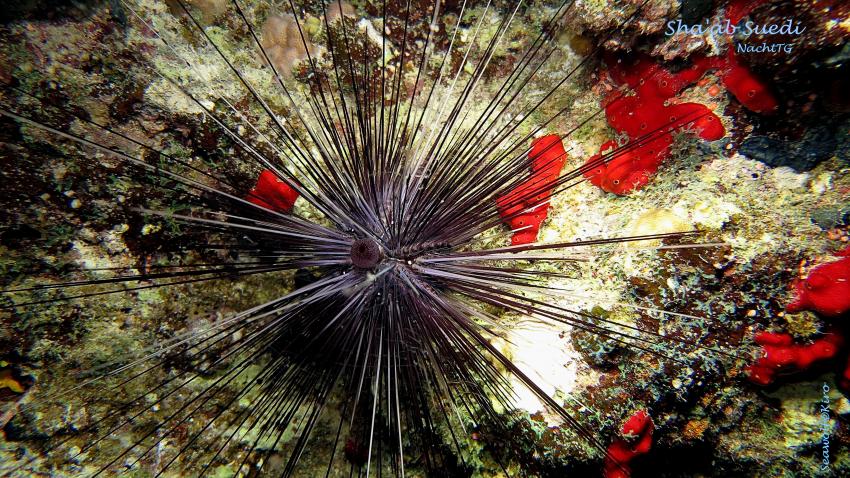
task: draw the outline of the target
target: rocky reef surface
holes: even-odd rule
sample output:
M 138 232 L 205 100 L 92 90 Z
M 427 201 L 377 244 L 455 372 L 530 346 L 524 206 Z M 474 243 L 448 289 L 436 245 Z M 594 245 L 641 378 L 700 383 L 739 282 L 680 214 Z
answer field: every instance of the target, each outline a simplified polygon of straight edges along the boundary
M 850 12 L 841 2 L 824 2 L 819 11 L 800 2 L 727 2 L 760 23 L 793 15 L 809 28 L 792 55 L 742 56 L 739 65 L 761 79 L 778 105 L 773 113 L 756 112 L 724 82 L 724 72 L 711 70 L 676 93 L 677 100 L 703 104 L 724 124 L 725 136 L 713 142 L 682 130 L 671 135 L 670 153 L 640 188 L 617 195 L 587 181 L 554 195 L 539 241 L 572 241 L 693 229 L 708 247 L 692 248 L 673 242 L 642 242 L 601 247 L 569 269 L 576 279 L 549 284 L 565 290 L 560 304 L 614 322 L 624 330 L 635 326 L 702 346 L 637 347 L 585 332 L 503 313 L 512 326 L 510 340 L 494 345 L 536 378 L 606 444 L 635 438 L 623 436 L 624 424 L 641 411 L 652 422 L 650 446 L 630 462 L 632 476 L 847 476 L 850 472 L 850 404 L 845 383 L 846 349 L 764 386 L 750 381 L 748 368 L 764 353 L 753 337 L 762 331 L 791 334 L 795 343 L 808 344 L 830 330 L 845 334 L 847 312 L 829 318 L 816 310 L 786 312 L 796 296 L 792 283 L 848 246 L 850 223 L 850 108 L 847 58 Z M 260 143 L 260 132 L 272 125 L 208 44 L 183 32 L 187 20 L 173 1 L 137 0 L 130 11 L 118 1 L 73 2 L 30 0 L 4 11 L 0 28 L 0 100 L 79 134 L 98 134 L 77 117 L 105 124 L 199 167 L 211 168 L 248 192 L 260 174 L 256 166 L 235 157 L 233 141 L 218 132 L 203 110 L 172 89 L 159 71 L 218 111 L 228 111 L 227 98 L 258 128 L 240 133 Z M 0 320 L 0 466 L 19 464 L 14 476 L 81 476 L 103 464 L 75 454 L 93 436 L 78 432 L 110 406 L 101 391 L 122 385 L 116 376 L 76 389 L 106 368 L 126 364 L 142 350 L 280 295 L 300 279 L 294 273 L 278 273 L 98 296 L 99 286 L 78 287 L 79 300 L 26 307 L 21 303 L 46 301 L 72 293 L 50 289 L 4 294 Z M 0 117 L 3 192 L 0 196 L 0 279 L 5 290 L 103 276 L 99 269 L 120 267 L 142 272 L 159 264 L 195 264 L 239 255 L 227 249 L 186 254 L 192 243 L 214 242 L 215 234 L 136 213 L 138 207 L 179 211 L 189 209 L 179 191 L 143 189 L 117 160 L 65 143 L 47 142 L 44 133 Z M 613 85 L 604 77 L 616 55 L 642 55 L 676 73 L 698 56 L 722 56 L 735 47 L 735 38 L 663 33 L 668 21 L 688 16 L 695 22 L 728 17 L 720 2 L 577 0 L 560 36 L 546 40 L 560 47 L 526 90 L 524 102 L 540 99 L 570 69 L 590 59 L 536 115 L 541 119 L 570 104 L 572 110 L 547 126 L 547 133 L 576 132 L 567 138 L 564 171 L 578 168 L 619 132 L 598 109 Z M 520 391 L 509 437 L 483 426 L 460 438 L 464 454 L 445 476 L 601 476 L 603 456 L 555 418 L 538 401 Z M 324 30 L 317 1 L 297 2 L 306 38 L 299 47 L 288 16 L 288 2 L 243 2 L 250 20 L 263 27 L 265 44 L 277 50 L 270 60 L 281 75 L 307 89 L 314 83 L 305 64 L 308 51 L 328 73 L 327 43 L 335 38 Z M 496 80 L 512 67 L 559 3 L 535 1 L 517 8 L 510 2 L 471 6 L 464 15 L 459 43 L 471 42 L 476 19 L 484 17 L 482 39 L 508 14 L 518 16 L 505 41 L 495 51 L 486 75 Z M 276 109 L 286 110 L 266 63 L 250 47 L 250 35 L 225 0 L 194 0 L 209 34 Z M 333 27 L 359 33 L 356 53 L 362 61 L 380 55 L 380 10 L 369 2 L 353 1 L 331 13 Z M 163 457 L 183 447 L 190 430 L 210 417 L 199 414 L 196 421 L 128 471 L 129 476 L 155 476 Z M 320 452 L 336 446 L 331 420 L 315 431 L 318 441 L 303 460 L 304 476 L 322 476 L 327 466 Z M 433 41 L 444 48 L 463 2 L 446 1 Z M 138 436 L 130 426 L 104 441 L 97 453 L 113 457 Z M 416 0 L 412 43 L 423 40 L 429 2 Z M 215 461 L 212 476 L 231 476 L 242 458 L 238 450 Z M 137 394 L 186 366 L 176 361 L 124 394 Z M 391 55 L 401 55 L 398 24 L 385 33 Z M 136 12 L 165 37 L 174 50 L 162 47 L 151 30 L 140 25 Z M 347 452 L 335 464 L 341 477 L 358 457 Z M 284 455 L 272 453 L 261 471 L 279 470 Z M 449 62 L 453 71 L 471 68 L 460 53 Z M 317 216 L 301 201 L 294 207 L 303 217 Z M 490 81 L 477 94 L 486 99 L 499 82 Z M 187 394 L 210 383 L 212 375 L 186 389 Z M 636 18 L 629 28 L 611 33 L 631 15 Z M 194 449 L 215 451 L 214 443 L 195 443 Z M 68 440 L 57 452 L 45 453 L 58 440 Z M 821 467 L 825 441 L 830 465 Z M 141 158 L 151 152 L 131 146 Z M 408 474 L 418 477 L 414 460 Z

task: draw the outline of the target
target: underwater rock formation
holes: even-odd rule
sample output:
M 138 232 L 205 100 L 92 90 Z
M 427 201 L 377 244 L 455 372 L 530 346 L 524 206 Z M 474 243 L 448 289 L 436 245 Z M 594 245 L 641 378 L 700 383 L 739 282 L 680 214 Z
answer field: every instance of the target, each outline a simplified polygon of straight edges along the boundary
M 820 163 L 834 156 L 846 163 L 850 161 L 850 157 L 847 153 L 847 148 L 850 143 L 850 121 L 835 125 L 814 125 L 804 133 L 799 140 L 783 140 L 768 136 L 752 135 L 742 142 L 739 151 L 746 156 L 774 167 L 786 166 L 800 172 L 811 170 Z
M 229 4 L 228 0 L 184 0 L 185 4 L 196 7 L 200 11 L 205 22 L 210 22 L 218 18 L 226 12 Z M 176 0 L 168 0 L 172 5 L 172 9 L 178 11 L 182 11 L 182 7 L 178 6 Z
M 609 50 L 622 50 L 629 51 L 644 38 L 663 31 L 665 22 L 678 13 L 676 3 L 660 0 L 650 0 L 646 2 L 639 0 L 581 0 L 576 2 L 569 19 L 571 26 L 584 35 L 591 38 L 605 38 L 602 46 Z M 620 27 L 624 20 L 634 15 L 634 22 L 629 22 L 629 26 L 625 29 Z
M 829 230 L 850 225 L 850 201 L 846 204 L 821 208 L 812 211 L 811 216 L 812 222 L 824 230 Z

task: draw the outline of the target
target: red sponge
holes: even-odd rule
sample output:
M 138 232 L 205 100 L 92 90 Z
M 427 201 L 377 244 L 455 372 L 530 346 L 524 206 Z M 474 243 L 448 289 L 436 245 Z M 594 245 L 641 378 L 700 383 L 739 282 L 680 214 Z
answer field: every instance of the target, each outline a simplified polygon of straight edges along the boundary
M 267 169 L 261 172 L 256 185 L 249 193 L 246 200 L 262 207 L 278 212 L 285 213 L 290 213 L 299 195 L 297 191 L 284 182 L 279 180 L 273 171 Z
M 639 410 L 627 419 L 622 428 L 622 434 L 624 438 L 616 438 L 608 448 L 604 466 L 604 478 L 626 478 L 630 476 L 631 469 L 629 464 L 634 457 L 647 453 L 651 449 L 654 425 L 650 416 L 643 410 Z
M 541 224 L 547 216 L 549 207 L 548 201 L 566 158 L 566 153 L 559 135 L 548 135 L 532 140 L 531 149 L 528 156 L 532 173 L 530 178 L 505 195 L 497 198 L 496 202 L 499 213 L 503 220 L 514 230 L 521 229 L 513 233 L 512 245 L 528 244 L 536 241 Z
M 837 254 L 843 259 L 820 265 L 813 269 L 805 279 L 797 279 L 794 283 L 796 296 L 793 302 L 787 306 L 787 310 L 792 313 L 807 310 L 811 310 L 828 317 L 840 316 L 850 310 L 850 246 Z
M 809 368 L 814 362 L 829 359 L 835 356 L 843 343 L 843 338 L 837 333 L 829 333 L 807 345 L 794 344 L 791 335 L 782 333 L 760 332 L 754 337 L 754 341 L 763 347 L 763 356 L 757 360 L 755 364 L 748 367 L 750 374 L 749 379 L 757 384 L 765 386 L 774 382 L 777 374 L 803 371 Z
M 599 164 L 605 150 L 612 149 L 612 142 L 605 143 L 597 155 L 592 156 L 586 164 L 590 169 L 584 174 L 593 184 L 606 191 L 621 195 L 629 193 L 644 186 L 669 154 L 669 149 L 672 142 L 672 133 L 686 129 L 695 131 L 700 138 L 711 141 L 725 137 L 725 130 L 718 117 L 704 105 L 696 103 L 671 104 L 681 90 L 696 82 L 709 70 L 715 70 L 727 90 L 746 108 L 757 113 L 768 114 L 776 111 L 778 104 L 765 82 L 742 65 L 731 45 L 725 56 L 715 57 L 700 56 L 693 58 L 691 66 L 674 73 L 647 57 L 642 57 L 635 63 L 627 64 L 612 58 L 608 59 L 608 74 L 615 83 L 629 85 L 634 91 L 634 96 L 611 95 L 605 101 L 605 111 L 609 125 L 618 132 L 626 134 L 635 147 L 627 146 L 613 157 Z M 726 10 L 727 17 L 734 24 L 765 0 L 732 0 Z

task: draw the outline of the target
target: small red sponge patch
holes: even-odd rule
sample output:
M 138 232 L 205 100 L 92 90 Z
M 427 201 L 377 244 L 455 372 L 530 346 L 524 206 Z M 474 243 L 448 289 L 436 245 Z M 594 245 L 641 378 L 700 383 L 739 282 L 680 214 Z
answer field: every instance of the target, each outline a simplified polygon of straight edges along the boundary
M 533 140 L 528 156 L 532 173 L 530 178 L 505 195 L 497 198 L 496 203 L 501 218 L 515 231 L 512 237 L 512 245 L 518 245 L 536 242 L 541 224 L 548 214 L 550 196 L 566 159 L 566 153 L 559 135 L 548 135 Z
M 249 193 L 246 200 L 257 205 L 277 212 L 286 213 L 290 213 L 298 197 L 299 193 L 283 181 L 279 180 L 273 171 L 267 169 L 261 172 L 256 185 Z
M 787 306 L 787 310 L 793 313 L 805 310 L 811 310 L 828 317 L 840 316 L 850 310 L 850 247 L 836 254 L 843 259 L 816 266 L 805 279 L 797 279 L 794 283 L 794 287 L 796 296 L 793 302 Z
M 604 465 L 604 478 L 628 478 L 631 472 L 630 463 L 635 457 L 646 453 L 650 450 L 652 443 L 652 436 L 654 425 L 650 416 L 643 410 L 639 410 L 627 419 L 622 428 L 622 435 L 626 438 L 617 438 L 609 445 Z

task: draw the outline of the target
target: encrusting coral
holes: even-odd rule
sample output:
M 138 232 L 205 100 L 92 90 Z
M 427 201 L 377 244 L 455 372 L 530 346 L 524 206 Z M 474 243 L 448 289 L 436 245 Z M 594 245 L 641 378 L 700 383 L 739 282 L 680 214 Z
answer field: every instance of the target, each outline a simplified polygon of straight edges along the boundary
M 269 59 L 279 74 L 286 75 L 291 74 L 295 65 L 299 62 L 315 56 L 320 53 L 320 49 L 311 39 L 310 23 L 315 25 L 316 17 L 312 18 L 313 22 L 296 22 L 291 14 L 269 15 L 262 27 L 262 45 Z M 355 15 L 354 9 L 349 3 L 333 1 L 328 4 L 325 14 L 318 19 L 318 23 L 332 25 L 344 17 L 350 17 Z
M 267 19 L 262 28 L 262 45 L 269 59 L 278 73 L 284 75 L 290 74 L 295 63 L 307 58 L 308 54 L 312 55 L 316 53 L 316 48 L 310 41 L 306 32 L 298 24 L 291 15 L 273 15 Z
M 660 208 L 655 208 L 647 211 L 634 218 L 627 226 L 628 236 L 640 236 L 673 233 L 690 230 L 694 227 L 689 223 L 668 209 Z M 631 248 L 640 247 L 644 247 L 650 244 L 656 244 L 661 245 L 660 241 L 645 240 L 628 243 L 626 246 Z

